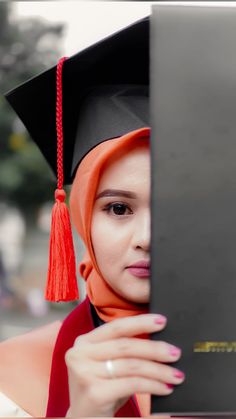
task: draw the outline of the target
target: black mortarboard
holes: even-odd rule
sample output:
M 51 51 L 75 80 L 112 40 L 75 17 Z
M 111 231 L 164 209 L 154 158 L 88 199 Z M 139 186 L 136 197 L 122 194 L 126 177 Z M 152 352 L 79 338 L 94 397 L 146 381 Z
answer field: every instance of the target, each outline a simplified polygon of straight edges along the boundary
M 64 183 L 71 183 L 76 168 L 84 156 L 99 143 L 149 125 L 148 87 L 149 79 L 149 18 L 144 18 L 75 55 L 67 59 L 61 59 L 56 66 L 30 80 L 5 95 L 7 99 L 24 124 L 58 178 L 58 185 L 55 194 L 55 204 L 53 208 L 50 240 L 49 263 L 46 298 L 51 301 L 65 301 L 78 299 L 75 260 L 69 214 L 65 201 Z
M 148 112 L 149 54 L 149 17 L 145 18 L 106 38 L 73 56 L 67 59 L 63 67 L 62 83 L 63 99 L 64 163 L 63 161 L 65 183 L 71 183 L 75 169 L 78 164 L 88 151 L 101 142 L 124 134 L 130 131 L 149 125 Z M 36 142 L 52 169 L 56 174 L 56 107 L 56 66 L 30 80 L 6 94 L 7 99 L 26 127 L 34 141 Z

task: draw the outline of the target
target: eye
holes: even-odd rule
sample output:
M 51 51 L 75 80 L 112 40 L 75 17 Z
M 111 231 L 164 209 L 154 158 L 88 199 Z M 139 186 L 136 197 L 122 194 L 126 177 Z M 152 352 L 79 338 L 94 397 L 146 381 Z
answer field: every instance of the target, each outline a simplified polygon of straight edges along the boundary
M 133 213 L 132 211 L 127 204 L 121 203 L 111 203 L 113 204 L 108 204 L 104 209 L 107 213 L 111 213 L 112 211 L 113 215 L 121 216 L 124 215 L 128 215 Z

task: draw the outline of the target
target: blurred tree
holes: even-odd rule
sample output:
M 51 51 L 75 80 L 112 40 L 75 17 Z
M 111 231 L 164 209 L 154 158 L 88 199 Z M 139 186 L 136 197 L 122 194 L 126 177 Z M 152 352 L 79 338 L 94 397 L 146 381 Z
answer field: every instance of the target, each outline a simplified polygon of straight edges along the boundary
M 19 119 L 14 114 L 2 94 L 47 68 L 55 64 L 60 55 L 60 43 L 63 32 L 63 24 L 52 25 L 38 18 L 23 19 L 19 20 L 14 17 L 14 5 L 4 1 L 0 1 L 0 126 L 0 201 L 4 201 L 15 205 L 22 210 L 26 218 L 34 221 L 34 216 L 40 204 L 53 199 L 55 183 L 53 176 L 35 144 L 29 138 Z

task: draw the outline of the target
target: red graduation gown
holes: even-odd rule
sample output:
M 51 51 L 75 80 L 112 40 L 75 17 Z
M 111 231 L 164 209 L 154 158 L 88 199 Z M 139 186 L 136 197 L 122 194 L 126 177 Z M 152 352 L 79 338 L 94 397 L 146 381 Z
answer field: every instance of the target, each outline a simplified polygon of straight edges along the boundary
M 53 354 L 51 371 L 49 389 L 49 394 L 46 417 L 65 417 L 66 413 L 69 408 L 69 394 L 67 368 L 65 362 L 65 354 L 68 349 L 72 347 L 76 338 L 81 335 L 90 332 L 95 328 L 91 313 L 89 300 L 87 297 L 83 302 L 70 313 L 63 323 L 58 334 Z M 115 416 L 118 417 L 139 417 L 141 416 L 137 401 L 135 397 L 131 397 L 123 407 L 119 409 Z

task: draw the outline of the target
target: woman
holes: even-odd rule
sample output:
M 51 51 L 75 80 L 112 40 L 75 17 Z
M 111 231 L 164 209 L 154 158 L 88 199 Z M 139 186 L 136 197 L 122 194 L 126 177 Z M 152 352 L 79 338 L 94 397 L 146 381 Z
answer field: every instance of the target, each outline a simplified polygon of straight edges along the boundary
M 150 253 L 150 165 L 148 129 L 142 129 L 100 145 L 84 159 L 84 167 L 79 168 L 71 191 L 71 209 L 74 222 L 79 232 L 83 222 L 77 215 L 84 211 L 78 211 L 78 198 L 87 161 L 94 158 L 99 165 L 98 149 L 103 149 L 107 155 L 109 149 L 113 156 L 103 163 L 101 176 L 94 197 L 89 238 L 85 230 L 82 235 L 90 254 L 90 261 L 82 265 L 82 271 L 92 264 L 94 270 L 86 274 L 88 295 L 95 308 L 97 317 L 109 323 L 75 340 L 73 348 L 66 352 L 66 362 L 69 374 L 70 407 L 67 414 L 73 416 L 114 416 L 117 411 L 134 393 L 167 395 L 173 393 L 173 384 L 180 384 L 184 378 L 183 373 L 163 363 L 175 362 L 180 356 L 180 350 L 163 342 L 151 342 L 136 336 L 162 330 L 167 322 L 164 316 L 138 313 L 147 313 L 150 289 L 149 273 Z M 140 396 L 139 401 L 144 415 L 148 414 L 147 404 Z M 86 367 L 81 371 L 80 364 Z M 111 367 L 111 378 L 108 374 Z M 112 364 L 106 361 L 112 359 Z M 89 191 L 84 195 L 89 196 Z
M 180 349 L 161 341 L 155 342 L 148 339 L 149 334 L 164 329 L 167 319 L 162 315 L 147 313 L 150 290 L 150 168 L 149 142 L 150 132 L 141 119 L 147 108 L 147 96 L 132 83 L 132 87 L 119 83 L 125 74 L 130 84 L 130 75 L 140 82 L 137 71 L 142 67 L 141 76 L 146 81 L 146 68 L 137 56 L 135 49 L 143 50 L 146 59 L 146 50 L 142 47 L 144 30 L 147 36 L 147 19 L 112 37 L 115 46 L 110 50 L 110 40 L 105 40 L 107 56 L 102 52 L 97 61 L 97 72 L 91 71 L 91 50 L 65 64 L 63 113 L 57 110 L 57 122 L 64 120 L 64 143 L 67 152 L 73 150 L 72 166 L 64 172 L 75 171 L 70 198 L 70 207 L 74 226 L 86 245 L 87 252 L 80 266 L 80 273 L 86 281 L 87 297 L 65 320 L 62 325 L 57 323 L 0 346 L 0 357 L 4 362 L 1 371 L 0 389 L 5 400 L 5 406 L 12 401 L 21 408 L 19 415 L 58 417 L 80 417 L 147 416 L 150 411 L 150 394 L 166 396 L 174 392 L 174 386 L 183 383 L 184 374 L 171 366 L 181 355 Z M 9 100 L 37 142 L 42 141 L 41 149 L 50 162 L 48 141 L 55 130 L 50 111 L 54 95 L 51 91 L 52 75 L 57 81 L 57 92 L 61 98 L 61 63 L 57 75 L 50 71 L 14 91 Z M 77 62 L 94 77 L 93 83 L 98 82 L 97 76 L 104 78 L 104 55 L 108 66 L 106 77 L 116 86 L 93 88 L 83 115 L 75 114 L 79 121 L 79 144 L 73 139 L 74 111 L 82 91 L 68 88 L 72 78 L 78 78 Z M 102 120 L 106 122 L 104 138 L 99 137 Z M 85 120 L 89 122 L 85 131 L 81 130 Z M 82 138 L 86 143 L 86 150 L 79 154 L 84 145 Z M 124 69 L 123 61 L 129 62 L 130 66 Z M 62 126 L 57 124 L 57 131 L 62 132 Z M 59 167 L 64 163 L 61 157 Z M 137 45 L 138 35 L 141 41 Z
M 66 405 L 65 394 L 55 402 L 56 395 L 60 389 L 55 389 L 55 379 L 52 375 L 49 397 L 48 416 L 60 415 L 87 417 L 98 416 L 113 417 L 135 392 L 138 397 L 138 405 L 143 415 L 147 416 L 149 409 L 147 393 L 165 396 L 173 392 L 173 386 L 183 382 L 184 374 L 169 365 L 180 358 L 180 350 L 164 342 L 153 342 L 136 336 L 163 330 L 167 322 L 163 315 L 147 314 L 150 288 L 149 275 L 150 247 L 150 211 L 149 207 L 150 191 L 149 130 L 144 128 L 130 133 L 120 138 L 101 143 L 84 158 L 78 169 L 72 187 L 70 202 L 72 217 L 77 230 L 85 242 L 88 252 L 80 267 L 82 275 L 86 278 L 88 299 L 95 309 L 93 313 L 95 324 L 108 323 L 77 338 L 69 349 L 64 350 L 69 380 L 68 388 L 70 404 Z M 61 363 L 58 353 L 61 348 L 60 342 L 62 330 L 61 328 L 54 355 L 52 373 L 56 375 L 55 368 L 64 368 L 54 364 Z M 61 381 L 56 384 L 65 388 L 66 383 L 60 370 Z M 96 178 L 98 169 L 100 173 L 96 187 L 92 181 Z M 90 196 L 90 208 L 85 208 L 88 200 Z M 24 409 L 27 413 L 32 414 L 25 404 Z M 63 328 L 68 328 L 68 320 Z M 88 174 L 88 167 L 93 168 Z M 71 341 L 67 339 L 67 347 Z M 38 393 L 43 394 L 42 388 Z

